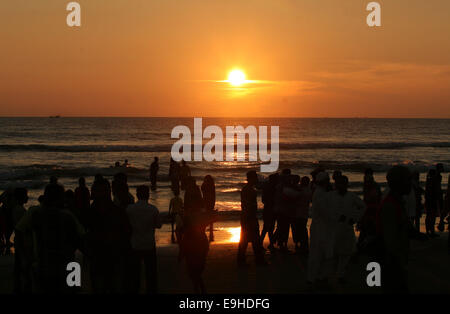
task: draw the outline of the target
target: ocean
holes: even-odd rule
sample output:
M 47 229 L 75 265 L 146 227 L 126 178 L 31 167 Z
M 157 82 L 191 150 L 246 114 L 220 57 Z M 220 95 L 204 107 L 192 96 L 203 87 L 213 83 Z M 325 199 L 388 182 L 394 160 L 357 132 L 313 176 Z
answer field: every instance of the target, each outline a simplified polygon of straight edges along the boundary
M 158 190 L 151 195 L 151 201 L 163 212 L 168 210 L 168 203 L 171 196 L 168 172 L 171 146 L 177 139 L 171 139 L 171 130 L 178 125 L 187 125 L 193 133 L 193 118 L 5 118 L 0 118 L 0 192 L 11 186 L 22 186 L 28 188 L 30 199 L 29 205 L 36 203 L 37 197 L 41 194 L 51 175 L 56 175 L 66 189 L 75 189 L 79 176 L 85 176 L 89 187 L 92 183 L 93 176 L 98 173 L 110 178 L 119 170 L 111 167 L 117 161 L 123 162 L 127 158 L 131 166 L 126 170 L 132 194 L 137 185 L 149 183 L 149 166 L 155 156 L 160 157 L 160 165 Z M 349 177 L 351 190 L 361 194 L 364 168 L 374 168 L 376 180 L 385 186 L 385 173 L 392 165 L 401 164 L 421 172 L 421 182 L 425 180 L 428 169 L 439 162 L 443 163 L 446 171 L 443 180 L 443 189 L 447 186 L 450 163 L 450 119 L 342 119 L 308 118 L 203 118 L 203 126 L 218 125 L 224 130 L 226 126 L 280 126 L 280 169 L 290 168 L 294 174 L 307 175 L 320 164 L 329 171 L 340 170 Z M 206 173 L 212 175 L 216 182 L 217 208 L 222 211 L 240 210 L 239 191 L 245 181 L 245 172 L 251 169 L 259 170 L 259 164 L 254 162 L 203 162 L 188 162 L 199 186 Z

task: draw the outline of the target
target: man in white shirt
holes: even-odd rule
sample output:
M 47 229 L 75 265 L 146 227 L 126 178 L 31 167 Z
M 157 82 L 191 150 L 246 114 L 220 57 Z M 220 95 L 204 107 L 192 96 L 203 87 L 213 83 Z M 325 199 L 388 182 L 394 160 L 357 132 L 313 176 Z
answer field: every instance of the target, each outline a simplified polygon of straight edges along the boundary
M 334 251 L 337 261 L 337 275 L 340 283 L 345 283 L 344 276 L 345 270 L 352 255 L 356 249 L 356 239 L 354 230 L 354 226 L 363 215 L 365 208 L 365 203 L 354 193 L 348 191 L 348 178 L 345 176 L 341 176 L 336 179 L 336 190 L 330 192 L 330 203 L 333 209 L 334 214 L 336 218 L 336 230 Z
M 131 241 L 133 261 L 133 288 L 135 293 L 139 292 L 141 271 L 141 263 L 144 261 L 146 277 L 145 277 L 147 293 L 156 293 L 157 289 L 156 253 L 155 232 L 155 228 L 161 228 L 161 222 L 158 209 L 154 206 L 148 203 L 149 197 L 149 186 L 142 185 L 137 187 L 137 195 L 138 201 L 134 204 L 129 205 L 126 210 L 132 230 Z
M 329 175 L 325 172 L 319 172 L 316 177 L 317 186 L 314 192 L 312 200 L 312 208 L 311 210 L 312 220 L 310 228 L 310 250 L 308 258 L 307 279 L 307 283 L 310 287 L 317 279 L 325 284 L 330 274 L 332 260 L 333 256 L 334 237 L 335 231 L 334 232 L 335 223 L 329 199 L 330 194 L 327 190 L 329 183 Z

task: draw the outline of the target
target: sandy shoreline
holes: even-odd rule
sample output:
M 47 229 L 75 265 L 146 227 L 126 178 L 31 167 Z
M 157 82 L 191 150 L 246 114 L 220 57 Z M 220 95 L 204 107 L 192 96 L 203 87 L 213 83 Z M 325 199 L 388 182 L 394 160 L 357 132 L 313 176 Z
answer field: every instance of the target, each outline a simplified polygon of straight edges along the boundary
M 263 267 L 256 267 L 253 262 L 253 253 L 250 245 L 247 253 L 247 257 L 250 267 L 246 269 L 237 269 L 236 260 L 239 225 L 238 221 L 226 221 L 215 224 L 215 235 L 216 241 L 211 244 L 204 277 L 208 293 L 228 294 L 233 293 L 251 294 L 249 293 L 263 294 L 308 293 L 305 281 L 306 269 L 306 258 L 295 254 L 287 254 L 266 252 L 266 258 L 270 265 Z M 409 284 L 411 293 L 440 294 L 450 294 L 450 256 L 447 252 L 447 239 L 448 233 L 444 231 L 438 239 L 423 241 L 412 240 L 409 267 Z M 178 246 L 170 243 L 170 228 L 167 224 L 157 233 L 157 243 L 159 292 L 167 294 L 180 293 L 193 294 L 191 283 L 185 271 L 185 263 L 177 263 Z M 366 266 L 369 261 L 367 257 L 362 256 L 349 265 L 347 276 L 348 283 L 342 287 L 332 281 L 332 289 L 322 292 L 341 294 L 355 293 L 374 294 L 381 293 L 381 288 L 371 288 L 366 285 Z M 13 285 L 12 276 L 14 259 L 13 255 L 0 256 L 0 294 L 6 294 L 11 293 Z M 82 272 L 82 293 L 90 293 L 90 286 L 87 269 L 83 265 Z M 82 255 L 77 255 L 78 260 L 82 259 Z M 293 245 L 290 238 L 289 244 Z

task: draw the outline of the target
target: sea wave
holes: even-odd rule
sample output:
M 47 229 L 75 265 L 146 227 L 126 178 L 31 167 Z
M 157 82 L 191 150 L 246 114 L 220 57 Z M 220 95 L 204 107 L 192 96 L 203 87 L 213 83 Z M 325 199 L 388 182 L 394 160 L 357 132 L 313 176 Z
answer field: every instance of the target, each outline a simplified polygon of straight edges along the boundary
M 170 152 L 172 145 L 170 144 L 131 145 L 57 145 L 35 144 L 4 144 L 0 146 L 0 152 L 26 151 L 47 152 Z M 442 141 L 436 141 L 434 142 L 316 142 L 294 143 L 280 143 L 280 150 L 324 149 L 378 149 L 385 150 L 422 147 L 445 148 L 450 148 L 450 142 Z M 190 149 L 194 150 L 195 146 L 193 144 Z M 248 144 L 245 149 L 248 150 Z M 226 149 L 225 144 L 223 149 Z

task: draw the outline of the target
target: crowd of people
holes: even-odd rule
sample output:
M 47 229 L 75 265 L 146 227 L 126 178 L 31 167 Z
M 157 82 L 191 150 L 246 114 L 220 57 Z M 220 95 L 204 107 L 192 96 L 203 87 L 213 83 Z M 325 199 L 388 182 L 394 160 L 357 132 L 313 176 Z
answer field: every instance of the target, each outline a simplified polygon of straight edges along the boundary
M 389 292 L 407 292 L 406 268 L 410 238 L 424 240 L 438 236 L 435 231 L 436 219 L 440 218 L 437 230 L 443 231 L 450 206 L 450 183 L 445 196 L 441 188 L 443 167 L 439 164 L 428 172 L 425 189 L 420 188 L 418 172 L 411 173 L 405 166 L 393 166 L 386 175 L 388 186 L 383 193 L 369 168 L 364 173 L 363 199 L 348 190 L 350 180 L 338 170 L 333 173 L 332 180 L 324 169 L 318 168 L 311 173 L 311 177 L 294 175 L 288 168 L 261 181 L 255 171 L 247 172 L 247 182 L 241 190 L 241 233 L 237 256 L 237 267 L 248 267 L 246 260 L 247 245 L 251 241 L 256 265 L 266 265 L 264 241 L 267 234 L 269 241 L 268 249 L 272 254 L 289 252 L 288 245 L 291 231 L 296 253 L 307 257 L 307 284 L 312 289 L 318 286 L 326 286 L 330 277 L 336 275 L 340 284 L 346 284 L 345 273 L 351 257 L 357 254 L 368 254 L 384 266 L 385 280 L 383 286 Z M 1 195 L 0 238 L 3 246 L 13 246 L 9 241 L 14 231 L 14 291 L 18 293 L 43 292 L 77 292 L 76 288 L 68 287 L 66 283 L 66 265 L 75 260 L 76 249 L 81 252 L 88 271 L 93 293 L 138 293 L 141 283 L 141 263 L 145 266 L 145 288 L 147 293 L 157 293 L 158 281 L 155 229 L 161 228 L 162 220 L 158 209 L 149 202 L 150 191 L 156 190 L 159 161 L 156 156 L 150 167 L 150 187 L 142 184 L 136 188 L 137 202 L 130 192 L 126 173 L 118 172 L 111 181 L 98 174 L 89 190 L 82 176 L 75 191 L 65 190 L 56 177 L 52 177 L 37 205 L 26 209 L 28 194 L 25 188 L 8 189 Z M 195 293 L 207 293 L 202 276 L 206 263 L 210 241 L 214 241 L 213 224 L 218 218 L 215 209 L 216 195 L 214 179 L 208 174 L 199 188 L 186 162 L 179 163 L 171 159 L 169 173 L 173 195 L 169 207 L 173 243 L 179 243 L 178 262 L 184 259 Z M 263 226 L 260 233 L 258 215 L 258 189 L 263 203 Z M 426 216 L 426 234 L 420 232 L 420 218 L 425 210 Z M 205 231 L 209 225 L 209 240 Z M 308 233 L 308 218 L 311 222 Z
M 289 169 L 270 175 L 268 179 L 258 186 L 257 174 L 253 171 L 247 172 L 247 183 L 241 191 L 242 212 L 241 217 L 241 236 L 238 255 L 238 265 L 245 266 L 245 252 L 248 242 L 252 243 L 256 264 L 265 265 L 263 244 L 265 236 L 269 237 L 269 250 L 273 252 L 276 248 L 282 252 L 288 252 L 287 244 L 290 230 L 296 251 L 300 254 L 307 256 L 307 283 L 310 290 L 319 287 L 327 289 L 330 277 L 336 277 L 340 284 L 346 284 L 345 272 L 351 258 L 360 254 L 366 254 L 374 261 L 378 261 L 384 270 L 384 288 L 386 292 L 408 292 L 406 269 L 410 239 L 426 240 L 438 237 L 436 231 L 436 218 L 440 218 L 437 229 L 443 232 L 450 207 L 450 178 L 445 197 L 441 186 L 443 168 L 442 164 L 437 164 L 427 175 L 425 190 L 420 187 L 420 176 L 418 172 L 411 172 L 407 167 L 394 166 L 387 173 L 387 188 L 382 192 L 379 184 L 375 181 L 372 169 L 365 169 L 363 189 L 363 199 L 348 190 L 350 180 L 340 171 L 335 171 L 332 176 L 333 183 L 324 169 L 318 168 L 311 173 L 311 179 L 307 176 L 301 178 L 297 175 L 292 175 Z M 260 234 L 257 216 L 257 188 L 262 189 L 263 215 L 263 228 Z M 425 213 L 426 234 L 420 232 L 420 218 Z M 307 219 L 312 218 L 308 236 Z M 354 231 L 359 231 L 358 240 Z M 448 247 L 450 254 L 450 237 Z

